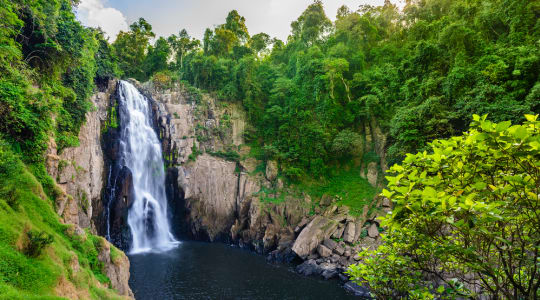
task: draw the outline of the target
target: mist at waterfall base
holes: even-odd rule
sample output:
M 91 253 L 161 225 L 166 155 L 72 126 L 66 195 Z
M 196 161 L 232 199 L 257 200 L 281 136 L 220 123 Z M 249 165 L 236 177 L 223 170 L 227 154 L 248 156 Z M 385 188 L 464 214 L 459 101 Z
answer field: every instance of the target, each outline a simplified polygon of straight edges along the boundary
M 130 286 L 137 300 L 158 299 L 248 299 L 252 300 L 273 299 L 358 299 L 342 288 L 337 280 L 331 280 L 327 281 L 319 277 L 308 277 L 295 273 L 292 266 L 266 262 L 265 257 L 249 251 L 219 243 L 210 243 L 190 241 L 183 241 L 178 247 L 167 252 L 130 255 Z
M 291 265 L 268 264 L 264 257 L 248 251 L 217 243 L 206 243 L 191 241 L 178 242 L 172 234 L 168 218 L 164 166 L 160 141 L 152 125 L 152 113 L 150 101 L 144 96 L 130 83 L 121 80 L 119 87 L 119 98 L 121 102 L 120 151 L 120 167 L 128 168 L 131 172 L 133 183 L 133 198 L 129 208 L 127 221 L 131 235 L 129 255 L 130 263 L 130 286 L 137 299 L 345 299 L 352 298 L 337 282 L 301 276 L 293 271 Z M 115 192 L 113 183 L 111 193 Z M 108 223 L 107 236 L 110 230 Z
M 132 173 L 133 178 L 134 196 L 133 202 L 128 212 L 128 223 L 132 238 L 130 250 L 131 254 L 153 251 L 166 251 L 178 244 L 171 232 L 167 214 L 167 202 L 165 190 L 165 178 L 164 165 L 160 141 L 152 125 L 152 113 L 149 101 L 131 84 L 125 81 L 120 81 L 120 100 L 126 109 L 123 113 L 122 119 L 125 121 L 121 129 L 120 144 L 120 151 L 122 155 L 122 162 Z

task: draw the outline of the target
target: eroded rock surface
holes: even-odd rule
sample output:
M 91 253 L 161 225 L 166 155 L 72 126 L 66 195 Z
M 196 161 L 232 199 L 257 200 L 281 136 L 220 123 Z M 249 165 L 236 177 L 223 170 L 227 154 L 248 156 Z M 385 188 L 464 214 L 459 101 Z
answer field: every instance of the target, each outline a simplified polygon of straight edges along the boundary
M 99 206 L 104 182 L 103 176 L 104 172 L 104 157 L 101 145 L 101 135 L 103 123 L 106 120 L 110 97 L 114 93 L 116 86 L 116 81 L 110 81 L 105 91 L 94 94 L 90 99 L 95 108 L 86 114 L 86 121 L 79 130 L 79 146 L 63 149 L 59 152 L 53 138 L 49 144 L 46 165 L 49 174 L 68 196 L 59 198 L 57 204 L 57 211 L 63 218 L 65 223 L 75 224 L 83 228 L 93 228 L 92 219 L 95 214 L 94 207 Z

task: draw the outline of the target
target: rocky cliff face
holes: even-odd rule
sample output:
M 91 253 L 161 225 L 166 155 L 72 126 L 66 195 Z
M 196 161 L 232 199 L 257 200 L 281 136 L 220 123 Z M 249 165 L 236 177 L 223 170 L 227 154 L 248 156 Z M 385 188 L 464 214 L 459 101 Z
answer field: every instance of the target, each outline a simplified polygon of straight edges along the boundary
M 105 185 L 105 156 L 102 147 L 102 134 L 110 109 L 110 104 L 113 103 L 117 82 L 110 80 L 104 90 L 93 95 L 90 100 L 96 108 L 86 114 L 86 123 L 81 127 L 79 135 L 80 146 L 63 149 L 59 154 L 53 138 L 49 144 L 46 162 L 47 170 L 50 176 L 55 180 L 62 193 L 57 197 L 55 205 L 57 213 L 61 216 L 64 223 L 74 225 L 74 231 L 84 236 L 84 229 L 88 228 L 92 233 L 97 234 L 97 227 L 101 226 L 100 217 L 103 213 L 102 195 Z M 99 260 L 104 263 L 104 273 L 111 279 L 111 287 L 121 295 L 134 298 L 128 284 L 129 276 L 129 262 L 127 258 L 122 252 L 118 251 L 118 255 L 113 261 L 110 257 L 110 243 L 103 239 Z M 59 295 L 71 289 L 59 289 Z M 73 269 L 77 269 L 78 262 L 74 262 Z
M 227 103 L 220 103 L 207 96 L 196 97 L 179 87 L 167 90 L 156 89 L 150 83 L 140 88 L 155 101 L 156 122 L 163 140 L 163 148 L 173 181 L 169 180 L 172 202 L 173 211 L 182 212 L 175 217 L 182 219 L 176 224 L 183 224 L 189 236 L 200 239 L 228 241 L 267 254 L 269 259 L 289 261 L 299 258 L 304 262 L 297 270 L 307 275 L 319 274 L 328 279 L 337 276 L 350 264 L 356 262 L 355 255 L 362 245 L 375 247 L 378 243 L 379 230 L 376 215 L 367 214 L 378 206 L 382 214 L 391 209 L 382 201 L 374 202 L 373 207 L 366 206 L 362 215 L 352 216 L 346 207 L 337 207 L 333 198 L 328 196 L 313 201 L 309 196 L 288 191 L 278 177 L 279 167 L 274 161 L 264 162 L 249 156 L 250 148 L 242 144 L 245 127 L 245 116 L 241 107 Z M 366 141 L 363 151 L 376 153 L 380 160 L 365 166 L 365 174 L 374 186 L 382 184 L 380 169 L 386 169 L 384 158 L 385 137 L 374 119 L 365 128 Z
M 99 207 L 101 202 L 101 196 L 103 185 L 104 157 L 101 145 L 101 133 L 102 123 L 106 120 L 110 97 L 115 87 L 115 82 L 111 81 L 105 92 L 99 92 L 93 95 L 90 100 L 96 109 L 86 114 L 86 123 L 81 127 L 79 135 L 80 146 L 63 149 L 59 154 L 52 138 L 50 142 L 47 155 L 47 169 L 50 176 L 54 178 L 65 194 L 56 204 L 58 214 L 63 217 L 66 223 L 78 225 L 82 228 L 92 228 L 95 232 L 95 227 L 92 220 L 94 215 L 94 207 Z

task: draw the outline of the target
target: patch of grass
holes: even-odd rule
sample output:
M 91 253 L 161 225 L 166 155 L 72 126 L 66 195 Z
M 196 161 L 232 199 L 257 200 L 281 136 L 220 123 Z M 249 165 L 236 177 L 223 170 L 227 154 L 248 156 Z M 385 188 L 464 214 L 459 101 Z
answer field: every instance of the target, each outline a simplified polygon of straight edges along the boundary
M 114 291 L 101 288 L 96 286 L 98 280 L 106 284 L 110 281 L 103 273 L 101 264 L 97 258 L 102 238 L 87 233 L 84 237 L 68 234 L 70 226 L 61 223 L 59 217 L 53 209 L 52 202 L 44 191 L 43 186 L 37 178 L 29 172 L 26 165 L 4 144 L 0 142 L 0 187 L 15 190 L 14 194 L 8 193 L 0 193 L 0 299 L 56 299 L 54 291 L 59 279 L 63 277 L 72 282 L 78 290 L 99 290 L 106 295 L 114 296 Z M 80 270 L 74 275 L 70 264 L 75 255 L 79 260 Z M 14 197 L 18 208 L 13 208 L 10 204 L 10 197 Z M 103 299 L 97 293 L 91 293 L 93 299 Z M 44 176 L 43 181 L 48 182 Z
M 355 167 L 348 170 L 342 169 L 335 169 L 333 174 L 329 174 L 326 178 L 317 181 L 313 180 L 309 181 L 304 179 L 302 183 L 298 185 L 298 188 L 306 192 L 312 196 L 312 198 L 316 198 L 320 199 L 325 193 L 331 196 L 338 196 L 338 205 L 344 205 L 349 207 L 352 215 L 359 215 L 362 213 L 364 205 L 371 203 L 377 192 L 377 190 L 370 185 L 366 179 L 360 177 L 360 167 Z
M 285 193 L 281 193 L 278 195 L 276 189 L 270 189 L 263 186 L 262 186 L 259 192 L 255 194 L 261 197 L 260 198 L 261 202 L 266 203 L 272 203 L 277 204 L 281 203 L 285 201 Z

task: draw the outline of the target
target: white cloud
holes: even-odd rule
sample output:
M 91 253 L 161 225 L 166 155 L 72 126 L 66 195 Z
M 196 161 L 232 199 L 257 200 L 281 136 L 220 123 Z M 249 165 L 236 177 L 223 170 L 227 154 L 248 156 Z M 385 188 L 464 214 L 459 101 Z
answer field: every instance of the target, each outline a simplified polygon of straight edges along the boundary
M 117 9 L 110 7 L 105 7 L 103 0 L 82 0 L 76 9 L 76 14 L 78 19 L 83 25 L 91 27 L 100 27 L 110 39 L 112 41 L 114 41 L 119 31 L 127 31 L 128 25 L 125 16 Z

